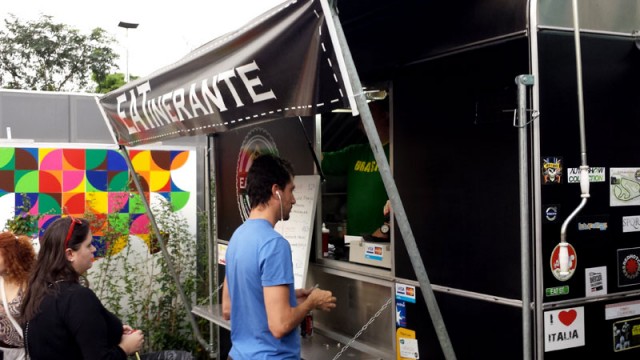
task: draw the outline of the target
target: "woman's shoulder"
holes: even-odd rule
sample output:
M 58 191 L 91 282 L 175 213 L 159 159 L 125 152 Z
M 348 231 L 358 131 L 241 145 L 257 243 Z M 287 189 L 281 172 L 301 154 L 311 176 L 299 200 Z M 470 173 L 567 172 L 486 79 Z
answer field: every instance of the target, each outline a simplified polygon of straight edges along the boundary
M 69 282 L 65 281 L 60 283 L 59 282 L 60 296 L 64 298 L 77 299 L 81 299 L 81 301 L 94 300 L 98 300 L 96 295 L 91 289 L 80 284 L 76 282 Z

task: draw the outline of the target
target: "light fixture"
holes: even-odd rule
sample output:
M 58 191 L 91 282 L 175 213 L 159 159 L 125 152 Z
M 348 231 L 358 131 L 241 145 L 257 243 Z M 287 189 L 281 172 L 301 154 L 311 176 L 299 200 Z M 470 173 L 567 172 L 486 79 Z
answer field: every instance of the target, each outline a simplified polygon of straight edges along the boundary
M 363 88 L 363 92 L 367 103 L 374 101 L 377 101 L 386 99 L 388 95 L 387 91 L 382 89 L 378 89 L 364 90 L 367 88 Z M 352 112 L 350 108 L 338 108 L 331 111 L 337 113 L 348 113 Z
M 137 23 L 132 23 L 120 21 L 118 25 L 118 27 L 120 27 L 125 28 L 126 32 L 126 66 L 125 81 L 127 84 L 130 80 L 129 71 L 129 49 L 128 30 L 131 29 L 135 29 L 137 28 L 139 24 Z

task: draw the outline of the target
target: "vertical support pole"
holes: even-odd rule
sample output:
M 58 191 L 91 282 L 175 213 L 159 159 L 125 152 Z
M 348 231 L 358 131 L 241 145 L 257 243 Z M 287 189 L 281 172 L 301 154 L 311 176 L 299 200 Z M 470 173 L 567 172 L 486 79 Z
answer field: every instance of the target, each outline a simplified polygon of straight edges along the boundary
M 518 89 L 517 96 L 518 105 L 517 112 L 517 121 L 519 148 L 519 187 L 520 209 L 521 271 L 522 316 L 523 342 L 523 360 L 527 360 L 531 359 L 532 350 L 531 337 L 531 327 L 532 323 L 531 304 L 530 234 L 529 187 L 528 188 L 529 176 L 528 149 L 529 145 L 528 140 L 527 103 L 527 86 L 533 85 L 534 79 L 532 75 L 518 75 L 515 80 Z
M 126 148 L 124 145 L 119 145 L 119 149 L 125 160 L 130 171 L 137 190 L 140 195 L 140 199 L 144 207 L 153 231 L 158 241 L 164 258 L 167 264 L 167 267 L 173 278 L 179 295 L 185 306 L 188 318 L 195 336 L 198 341 L 205 349 L 209 349 L 209 346 L 203 338 L 195 321 L 190 301 L 186 296 L 183 289 L 179 278 L 176 273 L 171 257 L 167 250 L 165 241 L 161 234 L 149 204 L 144 195 L 144 190 L 136 173 Z
M 217 247 L 217 216 L 216 193 L 215 187 L 213 189 L 216 171 L 215 164 L 214 148 L 215 142 L 212 134 L 208 134 L 205 155 L 205 208 L 207 216 L 207 230 L 208 272 L 209 280 L 208 284 L 209 288 L 209 308 L 213 310 L 214 300 L 217 305 L 218 299 L 218 267 L 217 260 L 218 256 Z M 220 353 L 219 335 L 218 328 L 213 322 L 209 322 L 210 338 L 209 336 L 210 346 L 210 358 L 217 358 Z
M 390 170 L 390 166 L 385 154 L 363 91 L 361 83 L 342 28 L 338 17 L 333 9 L 328 9 L 326 2 L 320 1 L 327 16 L 327 22 L 331 36 L 335 36 L 334 47 L 339 47 L 342 51 L 347 72 L 353 88 L 358 109 L 368 138 L 392 207 L 396 222 L 399 228 L 415 273 L 420 285 L 420 289 L 430 315 L 444 355 L 447 360 L 457 359 L 453 348 L 429 279 L 402 203 L 394 180 Z

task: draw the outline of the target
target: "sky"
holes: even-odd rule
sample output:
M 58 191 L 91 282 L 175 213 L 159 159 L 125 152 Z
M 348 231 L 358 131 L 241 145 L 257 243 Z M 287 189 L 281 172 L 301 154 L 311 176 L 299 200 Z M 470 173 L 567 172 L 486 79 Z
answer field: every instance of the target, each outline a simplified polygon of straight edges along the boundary
M 63 23 L 88 35 L 93 28 L 101 27 L 117 40 L 112 46 L 120 56 L 118 62 L 119 72 L 126 73 L 128 63 L 129 75 L 143 77 L 161 68 L 175 62 L 197 47 L 228 32 L 239 28 L 261 14 L 286 0 L 182 0 L 166 2 L 150 2 L 135 0 L 110 0 L 101 2 L 82 0 L 0 0 L 0 26 L 4 27 L 4 19 L 8 18 L 8 14 L 13 14 L 22 20 L 36 20 L 42 15 L 51 15 L 55 23 Z M 139 24 L 138 28 L 126 30 L 118 26 L 119 21 Z

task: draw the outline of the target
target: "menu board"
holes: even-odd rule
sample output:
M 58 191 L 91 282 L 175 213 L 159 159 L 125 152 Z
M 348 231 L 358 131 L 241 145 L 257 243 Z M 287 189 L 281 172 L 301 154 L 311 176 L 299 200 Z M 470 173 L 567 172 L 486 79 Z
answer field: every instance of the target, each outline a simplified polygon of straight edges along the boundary
M 288 240 L 291 246 L 294 272 L 295 289 L 305 287 L 305 283 L 307 273 L 312 235 L 313 231 L 317 200 L 319 195 L 319 189 L 320 177 L 317 175 L 303 175 L 294 177 L 295 187 L 293 193 L 296 201 L 291 211 L 289 220 L 285 221 L 278 221 L 275 226 L 275 230 L 279 232 L 284 238 Z

